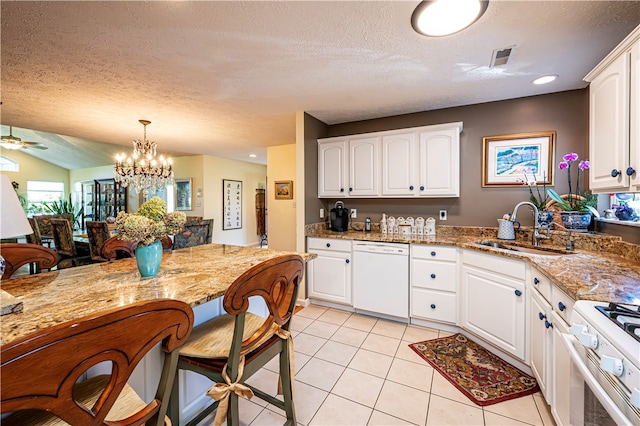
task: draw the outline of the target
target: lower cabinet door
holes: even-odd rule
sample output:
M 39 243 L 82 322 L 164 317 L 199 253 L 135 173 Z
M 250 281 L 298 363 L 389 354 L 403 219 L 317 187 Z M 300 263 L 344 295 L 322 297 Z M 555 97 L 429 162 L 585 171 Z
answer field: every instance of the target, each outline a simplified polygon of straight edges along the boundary
M 562 334 L 570 334 L 569 327 L 554 310 L 552 314 L 553 332 L 553 348 L 551 389 L 552 395 L 552 401 L 551 406 L 552 414 L 557 425 L 570 425 L 570 385 L 571 378 L 570 374 L 571 368 L 570 356 L 563 342 L 563 338 Z
M 412 288 L 411 297 L 411 316 L 424 319 L 455 324 L 457 323 L 457 299 L 455 293 L 443 292 L 418 288 Z
M 318 254 L 318 257 L 310 261 L 307 265 L 307 270 L 309 297 L 350 305 L 352 305 L 351 282 L 351 272 L 350 253 L 325 251 L 315 251 L 309 250 L 309 252 Z
M 551 401 L 551 396 L 549 384 L 551 373 L 551 357 L 552 335 L 553 331 L 552 327 L 551 308 L 550 304 L 543 299 L 536 291 L 532 291 L 530 302 L 530 322 L 531 326 L 530 345 L 530 358 L 532 371 L 538 382 L 541 392 L 547 401 Z

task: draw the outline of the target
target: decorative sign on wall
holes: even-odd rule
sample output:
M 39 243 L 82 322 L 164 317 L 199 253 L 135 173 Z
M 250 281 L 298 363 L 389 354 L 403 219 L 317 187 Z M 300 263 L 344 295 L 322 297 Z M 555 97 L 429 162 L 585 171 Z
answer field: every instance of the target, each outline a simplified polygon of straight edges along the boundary
M 223 230 L 239 229 L 242 228 L 242 181 L 239 181 L 223 179 Z

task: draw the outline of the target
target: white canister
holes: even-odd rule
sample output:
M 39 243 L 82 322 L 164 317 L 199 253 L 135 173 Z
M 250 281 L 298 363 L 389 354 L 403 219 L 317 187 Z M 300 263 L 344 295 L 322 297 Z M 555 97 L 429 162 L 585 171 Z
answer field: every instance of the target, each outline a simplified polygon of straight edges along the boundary
M 428 236 L 437 234 L 436 233 L 436 222 L 434 218 L 430 217 L 426 219 L 426 221 L 424 231 L 424 235 L 428 235 Z
M 399 234 L 402 238 L 406 239 L 410 239 L 411 238 L 412 226 L 406 223 L 402 224 L 398 225 L 399 229 Z

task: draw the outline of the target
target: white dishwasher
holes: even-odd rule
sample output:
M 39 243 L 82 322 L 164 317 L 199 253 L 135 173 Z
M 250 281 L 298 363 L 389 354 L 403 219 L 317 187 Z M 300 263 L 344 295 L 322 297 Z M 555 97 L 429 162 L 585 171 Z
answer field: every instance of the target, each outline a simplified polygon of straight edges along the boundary
M 354 241 L 352 246 L 353 254 L 353 306 L 357 310 L 386 315 L 402 319 L 408 320 L 409 316 L 409 246 L 405 244 Z

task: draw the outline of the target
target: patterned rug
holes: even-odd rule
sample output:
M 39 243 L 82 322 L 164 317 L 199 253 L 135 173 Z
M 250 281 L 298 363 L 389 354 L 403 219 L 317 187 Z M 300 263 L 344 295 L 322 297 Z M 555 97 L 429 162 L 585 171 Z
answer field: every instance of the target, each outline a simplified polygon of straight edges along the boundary
M 485 406 L 532 394 L 539 390 L 536 380 L 459 333 L 452 336 L 410 344 L 410 348 L 423 358 L 474 403 L 480 406 Z

